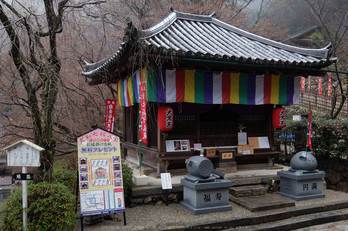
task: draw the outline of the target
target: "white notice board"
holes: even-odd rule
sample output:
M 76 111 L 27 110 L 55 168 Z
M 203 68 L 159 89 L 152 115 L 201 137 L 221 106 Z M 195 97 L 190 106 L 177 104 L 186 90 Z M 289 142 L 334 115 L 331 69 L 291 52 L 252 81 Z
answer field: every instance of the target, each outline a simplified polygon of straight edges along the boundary
M 161 179 L 162 185 L 162 189 L 172 189 L 172 185 L 170 173 L 161 173 Z
M 270 148 L 270 146 L 269 141 L 267 136 L 265 137 L 250 137 L 248 138 L 249 144 L 254 146 L 254 148 Z

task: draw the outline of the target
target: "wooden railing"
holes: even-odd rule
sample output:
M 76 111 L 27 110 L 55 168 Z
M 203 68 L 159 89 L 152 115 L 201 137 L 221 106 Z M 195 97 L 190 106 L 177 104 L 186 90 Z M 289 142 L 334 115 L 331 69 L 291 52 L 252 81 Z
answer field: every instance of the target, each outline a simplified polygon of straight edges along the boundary
M 318 96 L 318 94 L 316 94 L 308 92 L 302 92 L 300 96 L 300 105 L 308 107 L 309 103 L 310 100 L 311 102 L 312 111 L 313 110 L 324 113 L 329 114 L 330 114 L 331 108 L 331 98 L 330 98 L 326 96 Z M 345 102 L 341 111 L 340 112 L 339 117 L 342 118 L 347 118 L 348 116 L 348 102 Z M 336 104 L 335 111 L 336 111 L 340 104 L 341 100 L 342 99 L 338 98 Z

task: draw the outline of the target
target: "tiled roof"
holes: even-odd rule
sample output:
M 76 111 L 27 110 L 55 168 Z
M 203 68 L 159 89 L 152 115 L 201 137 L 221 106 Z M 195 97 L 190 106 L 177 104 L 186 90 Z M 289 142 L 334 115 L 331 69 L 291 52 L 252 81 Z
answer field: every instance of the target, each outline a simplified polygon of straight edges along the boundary
M 167 55 L 174 55 L 179 58 L 190 58 L 219 61 L 228 61 L 238 63 L 248 63 L 252 64 L 312 68 L 319 69 L 327 66 L 336 61 L 336 58 L 330 58 L 329 47 L 318 49 L 310 49 L 293 46 L 271 40 L 248 32 L 223 22 L 213 17 L 213 15 L 198 15 L 179 12 L 174 10 L 166 18 L 156 25 L 146 30 L 140 30 L 138 40 L 143 42 L 151 53 Z M 106 71 L 110 66 L 118 63 L 122 58 L 127 42 L 124 42 L 115 54 L 97 63 L 90 64 L 86 63 L 86 68 L 83 74 L 87 77 L 93 77 L 101 71 Z

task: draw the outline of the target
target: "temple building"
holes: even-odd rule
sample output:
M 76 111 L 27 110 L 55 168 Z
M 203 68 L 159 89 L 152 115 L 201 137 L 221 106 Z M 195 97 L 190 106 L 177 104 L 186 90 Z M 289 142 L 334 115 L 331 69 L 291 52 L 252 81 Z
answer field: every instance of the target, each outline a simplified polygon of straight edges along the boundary
M 292 46 L 265 38 L 240 29 L 216 19 L 213 15 L 199 15 L 179 12 L 171 8 L 171 13 L 159 23 L 145 30 L 139 30 L 133 26 L 131 20 L 127 20 L 127 26 L 122 44 L 114 54 L 96 63 L 87 63 L 82 74 L 88 79 L 90 85 L 105 84 L 113 84 L 117 92 L 118 105 L 124 107 L 123 124 L 124 122 L 123 141 L 124 155 L 127 160 L 139 164 L 139 157 L 142 164 L 151 167 L 158 173 L 166 172 L 172 168 L 183 167 L 186 159 L 193 155 L 199 155 L 202 148 L 206 156 L 214 163 L 215 167 L 233 171 L 240 167 L 250 164 L 264 166 L 272 166 L 274 156 L 280 153 L 274 146 L 274 111 L 284 105 L 299 104 L 302 76 L 319 76 L 326 72 L 321 70 L 337 60 L 331 55 L 329 46 L 321 49 L 311 49 Z M 139 107 L 141 90 L 140 83 L 146 85 L 146 113 L 147 143 L 142 143 L 139 147 Z M 164 107 L 171 108 L 173 116 L 169 118 L 172 129 L 164 131 L 160 129 L 163 117 L 158 111 Z

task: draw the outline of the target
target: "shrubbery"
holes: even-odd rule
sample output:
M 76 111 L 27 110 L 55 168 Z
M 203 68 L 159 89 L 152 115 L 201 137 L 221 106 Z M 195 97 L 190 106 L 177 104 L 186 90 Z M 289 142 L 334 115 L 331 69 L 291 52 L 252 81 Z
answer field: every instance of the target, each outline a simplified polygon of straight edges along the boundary
M 124 197 L 126 198 L 130 196 L 131 196 L 131 194 L 133 183 L 132 179 L 133 177 L 133 170 L 128 164 L 123 161 L 122 162 L 122 178 L 124 190 Z
M 69 167 L 66 161 L 64 160 L 59 160 L 54 162 L 52 176 L 53 180 L 51 180 L 55 183 L 61 183 L 65 185 L 69 190 L 71 190 L 74 195 L 76 195 L 77 185 L 77 174 L 75 169 L 75 171 L 69 168 Z
M 312 118 L 312 144 L 313 150 L 307 149 L 317 156 L 332 157 L 337 157 L 339 158 L 348 154 L 348 120 L 342 120 L 338 119 L 332 120 L 328 120 L 321 118 L 317 117 Z M 295 149 L 294 152 L 296 153 L 300 151 L 306 150 L 306 139 L 308 124 L 308 118 L 307 120 L 297 121 L 293 121 L 287 122 L 286 127 L 280 132 L 275 136 L 278 141 L 284 144 L 293 145 Z
M 35 184 L 30 183 L 28 186 L 28 230 L 75 230 L 76 214 L 75 208 L 76 204 L 76 198 L 67 187 L 59 183 L 55 183 L 51 184 L 46 182 L 43 182 Z M 0 230 L 22 230 L 23 226 L 22 219 L 22 189 L 17 189 L 8 199 L 8 200 L 1 208 L 0 214 L 2 218 L 0 224 Z

